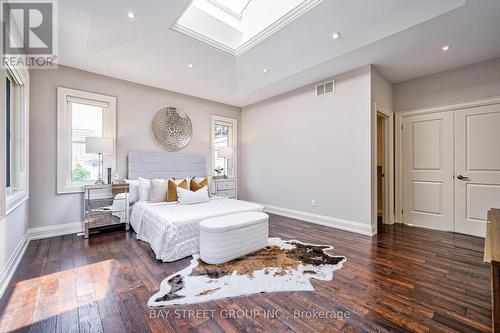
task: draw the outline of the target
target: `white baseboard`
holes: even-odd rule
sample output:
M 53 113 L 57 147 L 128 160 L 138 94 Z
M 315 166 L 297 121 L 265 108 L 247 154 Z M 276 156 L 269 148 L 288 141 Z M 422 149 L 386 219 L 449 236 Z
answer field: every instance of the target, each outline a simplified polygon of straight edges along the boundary
M 18 266 L 20 261 L 23 256 L 30 241 L 40 239 L 77 233 L 82 232 L 82 222 L 71 223 L 35 228 L 31 228 L 27 230 L 24 236 L 12 254 L 4 268 L 0 273 L 0 298 L 7 288 Z
M 0 273 L 0 298 L 7 288 L 26 250 L 30 240 L 27 231 L 24 236 L 17 246 L 3 269 Z
M 33 240 L 65 235 L 70 234 L 74 234 L 82 232 L 82 222 L 76 222 L 72 223 L 54 225 L 45 227 L 33 228 L 28 229 L 29 237 L 30 240 Z
M 358 222 L 322 215 L 316 214 L 284 208 L 263 204 L 266 212 L 299 220 L 312 223 L 326 226 L 356 233 L 368 236 L 375 236 L 371 224 L 366 224 Z

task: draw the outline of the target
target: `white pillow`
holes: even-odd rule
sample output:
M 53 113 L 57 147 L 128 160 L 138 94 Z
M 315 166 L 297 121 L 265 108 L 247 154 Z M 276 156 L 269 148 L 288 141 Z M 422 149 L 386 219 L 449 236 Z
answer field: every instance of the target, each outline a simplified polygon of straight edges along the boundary
M 139 201 L 149 201 L 150 199 L 150 185 L 151 187 L 150 181 L 149 179 L 141 178 L 143 177 L 138 177 L 139 183 Z
M 178 187 L 177 189 L 178 199 L 179 204 L 184 205 L 186 205 L 206 202 L 209 201 L 208 191 L 207 186 L 204 187 L 196 191 L 192 191 L 184 189 Z
M 138 180 L 133 180 L 125 179 L 125 181 L 128 185 L 129 183 L 129 203 L 134 203 L 138 201 L 139 199 L 139 191 L 140 181 Z
M 150 182 L 150 200 L 153 202 L 163 202 L 167 200 L 167 180 L 163 179 L 151 179 Z

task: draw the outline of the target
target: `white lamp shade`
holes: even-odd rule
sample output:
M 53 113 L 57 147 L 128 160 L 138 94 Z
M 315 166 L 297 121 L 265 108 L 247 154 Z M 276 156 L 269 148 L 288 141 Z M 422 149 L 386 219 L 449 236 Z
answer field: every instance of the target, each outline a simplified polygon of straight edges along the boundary
M 231 158 L 233 155 L 233 148 L 231 147 L 220 147 L 218 148 L 217 149 L 217 158 Z
M 112 138 L 102 137 L 86 137 L 86 153 L 99 153 L 108 154 L 113 153 L 114 147 L 114 141 Z

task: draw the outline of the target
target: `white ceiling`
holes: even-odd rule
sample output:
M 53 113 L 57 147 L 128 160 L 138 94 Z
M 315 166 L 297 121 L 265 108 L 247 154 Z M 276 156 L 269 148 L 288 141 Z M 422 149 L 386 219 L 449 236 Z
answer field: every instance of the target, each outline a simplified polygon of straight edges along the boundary
M 61 64 L 97 73 L 238 106 L 245 106 L 285 92 L 371 63 L 376 65 L 389 80 L 397 82 L 463 66 L 472 63 L 500 56 L 500 0 L 400 0 L 325 0 L 314 8 L 272 35 L 250 50 L 238 57 L 231 56 L 170 29 L 189 4 L 189 0 L 166 1 L 162 0 L 65 0 L 59 2 L 59 58 Z M 343 37 L 335 41 L 331 39 L 331 32 L 340 31 Z M 440 48 L 447 43 L 453 48 L 444 54 Z M 127 17 L 128 10 L 134 10 L 136 18 L 132 20 Z M 263 73 L 263 68 L 269 68 L 269 73 Z

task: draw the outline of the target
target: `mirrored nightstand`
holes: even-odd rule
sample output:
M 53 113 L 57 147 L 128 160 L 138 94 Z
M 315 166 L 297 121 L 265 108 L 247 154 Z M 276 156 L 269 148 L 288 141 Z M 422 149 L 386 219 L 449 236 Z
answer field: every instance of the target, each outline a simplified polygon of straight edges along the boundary
M 90 185 L 84 186 L 83 212 L 84 216 L 84 237 L 88 239 L 91 229 L 111 226 L 125 224 L 125 229 L 129 231 L 129 203 L 128 198 L 129 188 L 128 184 L 107 184 L 103 185 Z
M 227 197 L 228 198 L 237 199 L 237 182 L 236 178 L 228 178 L 226 179 L 222 178 L 220 179 L 212 179 L 213 194 L 217 196 Z

